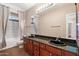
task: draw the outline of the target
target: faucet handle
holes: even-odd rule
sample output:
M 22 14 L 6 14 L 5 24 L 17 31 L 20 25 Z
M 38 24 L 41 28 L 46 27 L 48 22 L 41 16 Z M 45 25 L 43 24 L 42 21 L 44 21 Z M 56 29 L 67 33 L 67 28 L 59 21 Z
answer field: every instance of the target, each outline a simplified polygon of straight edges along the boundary
M 56 37 L 56 41 L 58 41 L 58 37 Z
M 56 36 L 56 41 L 59 41 L 60 42 L 59 38 L 57 37 Z

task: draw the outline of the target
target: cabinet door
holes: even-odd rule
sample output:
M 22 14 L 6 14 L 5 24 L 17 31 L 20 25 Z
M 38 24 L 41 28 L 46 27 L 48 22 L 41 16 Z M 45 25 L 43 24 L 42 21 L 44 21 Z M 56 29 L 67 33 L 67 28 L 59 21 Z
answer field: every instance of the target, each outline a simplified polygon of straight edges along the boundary
M 24 50 L 26 50 L 26 42 L 24 42 L 23 45 Z
M 29 48 L 32 52 L 33 48 L 33 45 L 32 40 L 29 40 Z
M 33 55 L 35 56 L 39 56 L 39 51 L 35 50 L 34 49 Z
M 53 47 L 52 47 L 48 45 L 46 45 L 46 50 L 50 52 L 52 56 L 61 56 L 62 53 L 60 49 Z
M 29 40 L 25 39 L 27 40 L 24 40 L 24 49 L 27 53 L 28 49 Z
M 33 47 L 32 40 L 28 39 L 27 38 L 25 45 L 25 51 L 31 55 L 33 54 Z
M 63 56 L 76 56 L 76 54 L 66 51 L 63 51 Z
M 28 49 L 30 55 L 33 55 L 33 47 L 32 40 L 29 40 Z
M 35 56 L 39 56 L 39 42 L 33 41 L 33 55 Z
M 61 50 L 57 48 L 52 47 L 54 48 L 53 53 L 54 56 L 61 56 L 62 54 Z
M 39 46 L 39 42 L 35 41 L 33 41 L 33 45 L 36 46 L 40 47 Z
M 45 49 L 46 49 L 46 45 L 42 43 L 40 43 L 40 48 Z
M 46 50 L 40 48 L 40 56 L 50 56 L 50 53 Z

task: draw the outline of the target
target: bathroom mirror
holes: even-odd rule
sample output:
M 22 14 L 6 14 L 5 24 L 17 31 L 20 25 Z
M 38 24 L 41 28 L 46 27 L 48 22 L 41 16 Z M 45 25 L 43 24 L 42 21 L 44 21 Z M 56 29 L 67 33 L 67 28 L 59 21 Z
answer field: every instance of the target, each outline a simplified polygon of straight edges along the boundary
M 38 22 L 38 31 L 37 29 L 38 35 L 48 36 L 53 37 L 58 37 L 71 39 L 76 40 L 76 14 L 75 10 L 76 12 L 75 8 L 75 4 L 73 3 L 58 3 L 56 4 L 52 7 L 50 9 L 46 9 L 48 10 L 44 12 L 44 10 L 41 15 L 39 13 L 38 15 L 40 16 Z
M 67 14 L 66 17 L 66 38 L 76 39 L 76 13 L 69 13 L 71 14 Z

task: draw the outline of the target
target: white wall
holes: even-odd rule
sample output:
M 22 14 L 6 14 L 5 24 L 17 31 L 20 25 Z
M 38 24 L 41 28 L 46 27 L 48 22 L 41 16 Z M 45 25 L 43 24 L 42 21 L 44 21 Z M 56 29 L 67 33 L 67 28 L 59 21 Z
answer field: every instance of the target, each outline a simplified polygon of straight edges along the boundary
M 50 10 L 47 10 L 45 13 L 41 15 L 39 19 L 39 22 L 38 22 L 38 33 L 39 33 L 39 35 L 45 35 L 45 36 L 54 36 L 54 37 L 60 36 L 60 37 L 63 37 L 66 38 L 66 14 L 75 12 L 75 5 L 74 4 L 68 4 L 69 3 L 59 4 L 53 7 Z M 31 31 L 32 29 L 31 29 L 31 16 L 35 14 L 35 10 L 36 10 L 36 8 L 38 8 L 38 6 L 40 6 L 40 4 L 39 4 L 30 9 L 28 11 L 26 11 L 26 29 L 27 30 L 26 33 L 28 33 L 31 34 Z M 54 26 L 60 26 L 60 27 L 54 27 Z M 54 27 L 54 28 L 53 27 Z

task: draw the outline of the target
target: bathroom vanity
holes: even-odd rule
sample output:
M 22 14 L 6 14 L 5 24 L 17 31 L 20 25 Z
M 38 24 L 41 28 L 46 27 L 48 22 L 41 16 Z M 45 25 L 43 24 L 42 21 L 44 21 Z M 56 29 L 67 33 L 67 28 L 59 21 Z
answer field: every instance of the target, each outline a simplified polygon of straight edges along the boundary
M 69 45 L 65 46 L 57 46 L 49 43 L 49 41 L 37 38 L 24 38 L 24 49 L 29 55 L 34 56 L 77 56 L 77 48 L 76 47 L 68 46 Z

